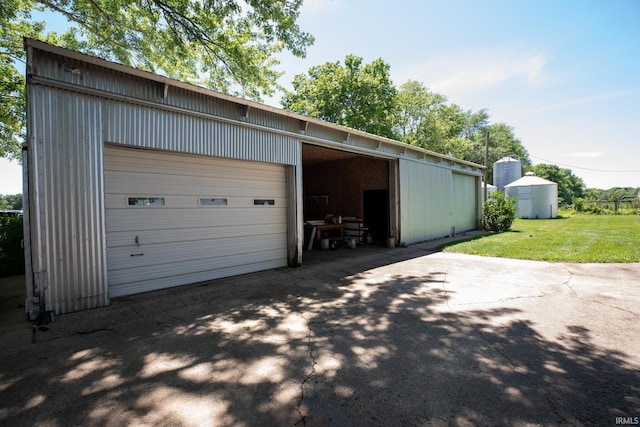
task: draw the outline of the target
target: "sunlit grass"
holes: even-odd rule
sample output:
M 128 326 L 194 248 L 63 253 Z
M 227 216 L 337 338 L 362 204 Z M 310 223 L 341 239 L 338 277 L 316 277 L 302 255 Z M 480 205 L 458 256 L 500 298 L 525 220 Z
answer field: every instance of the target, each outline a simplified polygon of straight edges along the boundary
M 560 218 L 545 220 L 526 220 L 516 219 L 511 231 L 491 234 L 465 241 L 444 245 L 440 248 L 447 252 L 453 252 L 519 259 L 585 263 L 589 262 L 606 263 L 623 263 L 640 262 L 640 215 L 571 215 L 564 211 Z

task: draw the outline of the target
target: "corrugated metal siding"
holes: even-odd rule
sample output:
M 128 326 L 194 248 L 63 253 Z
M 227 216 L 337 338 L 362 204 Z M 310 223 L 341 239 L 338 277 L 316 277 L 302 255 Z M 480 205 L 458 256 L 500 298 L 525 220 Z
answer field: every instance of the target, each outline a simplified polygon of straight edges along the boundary
M 107 142 L 145 148 L 156 149 L 194 154 L 290 165 L 300 164 L 299 141 L 293 138 L 242 126 L 209 119 L 193 115 L 113 101 L 105 101 L 104 138 Z
M 33 143 L 29 148 L 29 158 L 32 169 L 31 228 L 33 259 L 33 273 L 45 277 L 45 310 L 60 313 L 91 308 L 108 304 L 108 297 L 105 278 L 106 262 L 104 247 L 104 233 L 102 165 L 101 124 L 102 117 L 100 100 L 92 97 L 80 97 L 76 94 L 44 87 L 31 87 L 29 103 L 40 107 L 31 109 L 33 116 Z
M 322 127 L 314 123 L 309 123 L 307 130 L 305 131 L 305 135 L 325 140 L 336 142 L 343 142 L 346 136 L 345 132 L 333 128 L 327 127 Z
M 400 187 L 400 225 L 401 241 L 409 244 L 449 235 L 453 224 L 452 201 L 452 172 L 448 169 L 413 161 L 400 159 L 399 165 Z
M 241 118 L 245 122 L 274 129 L 292 132 L 299 132 L 299 120 L 275 114 L 273 112 L 251 108 L 247 112 L 247 117 L 242 117 L 245 111 L 245 107 L 239 104 L 221 99 L 217 99 L 207 95 L 172 86 L 169 88 L 167 97 L 163 102 L 168 105 L 217 116 L 237 120 Z
M 478 213 L 477 209 L 478 205 L 478 180 L 475 176 L 453 173 L 452 180 L 453 225 L 455 228 L 456 233 L 476 229 L 478 225 Z
M 32 74 L 53 80 L 99 90 L 104 92 L 124 95 L 129 97 L 161 102 L 163 94 L 163 86 L 155 82 L 151 82 L 138 77 L 128 76 L 123 73 L 90 64 L 69 59 L 47 52 L 38 51 L 38 55 L 34 55 L 30 64 Z M 71 73 L 74 68 L 80 70 L 79 74 Z
M 139 77 L 127 75 L 121 72 L 107 69 L 94 65 L 71 60 L 66 60 L 50 53 L 44 53 L 36 58 L 35 68 L 37 76 L 115 94 L 126 96 L 130 98 L 154 102 L 214 116 L 237 120 L 241 118 L 241 108 L 240 104 L 194 92 L 180 87 L 170 86 L 167 92 L 167 98 L 164 97 L 164 85 L 158 82 L 152 81 Z M 265 110 L 249 109 L 247 122 L 280 130 L 295 132 L 299 132 L 299 121 L 291 118 L 286 118 Z M 70 71 L 74 68 L 80 69 L 80 74 L 75 74 Z

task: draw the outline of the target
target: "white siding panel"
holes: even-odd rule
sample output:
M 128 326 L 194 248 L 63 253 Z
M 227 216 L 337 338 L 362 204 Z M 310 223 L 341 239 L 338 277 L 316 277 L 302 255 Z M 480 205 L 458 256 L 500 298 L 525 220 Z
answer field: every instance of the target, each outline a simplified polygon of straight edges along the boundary
M 475 176 L 453 173 L 452 178 L 453 190 L 452 195 L 453 209 L 454 225 L 456 232 L 472 230 L 477 228 L 477 202 L 478 192 L 477 179 Z
M 105 191 L 107 255 L 109 294 L 114 297 L 287 265 L 286 187 L 285 166 L 215 158 L 193 156 L 105 146 Z M 164 206 L 128 206 L 127 197 L 164 197 Z M 227 199 L 227 206 L 199 206 L 200 197 Z M 253 199 L 274 199 L 273 206 L 256 206 Z
M 452 202 L 452 172 L 448 169 L 424 163 L 400 159 L 400 203 L 401 241 L 409 244 L 441 237 L 449 234 L 453 225 Z

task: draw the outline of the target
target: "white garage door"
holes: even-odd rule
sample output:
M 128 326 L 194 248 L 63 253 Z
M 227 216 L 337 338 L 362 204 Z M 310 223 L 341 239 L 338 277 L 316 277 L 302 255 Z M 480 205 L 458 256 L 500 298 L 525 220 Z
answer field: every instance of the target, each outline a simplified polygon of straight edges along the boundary
M 222 277 L 284 266 L 287 262 L 286 238 L 285 166 L 105 146 L 105 191 L 108 277 L 110 298 Z

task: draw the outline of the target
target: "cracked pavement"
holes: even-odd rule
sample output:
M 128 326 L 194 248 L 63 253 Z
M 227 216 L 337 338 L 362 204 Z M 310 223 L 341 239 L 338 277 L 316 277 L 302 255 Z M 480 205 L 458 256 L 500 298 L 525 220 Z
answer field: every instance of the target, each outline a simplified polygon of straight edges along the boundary
M 354 250 L 312 251 L 299 269 L 279 269 L 113 300 L 111 307 L 60 316 L 53 323 L 34 328 L 29 323 L 0 331 L 0 425 L 81 426 L 159 425 L 182 426 L 516 426 L 615 425 L 616 417 L 640 417 L 640 264 L 568 264 L 510 260 L 434 252 L 437 241 L 405 248 L 360 247 Z

